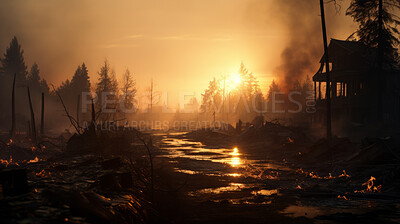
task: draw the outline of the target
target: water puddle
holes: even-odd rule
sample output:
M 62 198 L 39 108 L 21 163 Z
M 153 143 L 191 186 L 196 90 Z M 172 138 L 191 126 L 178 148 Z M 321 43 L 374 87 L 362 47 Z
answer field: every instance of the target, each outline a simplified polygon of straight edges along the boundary
M 228 186 L 216 188 L 208 188 L 197 191 L 192 193 L 192 195 L 196 194 L 219 194 L 225 192 L 241 191 L 245 186 L 244 184 L 240 183 L 230 183 Z
M 243 176 L 246 172 L 250 177 L 249 170 L 253 171 L 258 169 L 263 170 L 289 170 L 289 168 L 282 165 L 270 163 L 272 161 L 261 160 L 256 158 L 248 159 L 248 155 L 242 153 L 238 147 L 230 148 L 211 148 L 204 145 L 200 142 L 196 142 L 185 139 L 174 138 L 170 133 L 167 137 L 162 140 L 162 146 L 161 148 L 165 150 L 163 155 L 159 156 L 174 159 L 189 159 L 193 162 L 190 164 L 184 164 L 189 166 L 181 170 L 175 170 L 178 172 L 190 174 L 201 174 L 214 176 L 215 175 L 237 177 Z M 205 167 L 199 163 L 207 163 L 207 169 L 201 169 Z M 227 165 L 222 173 L 221 171 L 221 165 Z
M 235 178 L 225 180 L 232 181 L 226 186 L 214 188 L 206 188 L 193 191 L 188 193 L 188 196 L 199 197 L 211 197 L 213 201 L 218 201 L 218 198 L 224 198 L 224 196 L 229 195 L 229 202 L 233 204 L 266 204 L 271 202 L 265 199 L 279 194 L 278 189 L 264 189 L 260 183 L 248 183 L 248 179 L 243 178 L 276 180 L 278 173 L 289 168 L 279 164 L 275 164 L 270 161 L 260 159 L 253 156 L 252 159 L 248 159 L 249 155 L 242 152 L 239 147 L 227 148 L 214 148 L 208 147 L 199 142 L 176 138 L 170 134 L 164 136 L 161 142 L 164 153 L 159 156 L 169 158 L 176 163 L 175 172 L 191 175 L 197 175 L 214 176 L 222 178 Z
M 270 190 L 262 189 L 264 190 L 252 191 L 252 193 L 253 195 L 258 196 L 266 196 L 277 195 L 278 193 L 278 189 L 274 189 Z

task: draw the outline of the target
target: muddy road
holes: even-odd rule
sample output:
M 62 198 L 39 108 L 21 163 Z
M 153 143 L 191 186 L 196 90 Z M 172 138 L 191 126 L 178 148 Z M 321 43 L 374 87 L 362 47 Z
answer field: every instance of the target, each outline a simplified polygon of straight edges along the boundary
M 155 158 L 157 176 L 156 180 L 160 187 L 157 192 L 157 206 L 163 215 L 167 217 L 174 223 L 322 223 L 400 223 L 400 202 L 398 198 L 387 195 L 375 195 L 373 191 L 374 185 L 354 180 L 351 173 L 341 170 L 325 175 L 289 165 L 284 161 L 274 161 L 269 159 L 268 150 L 259 150 L 251 152 L 242 146 L 236 146 L 234 142 L 222 145 L 211 146 L 185 138 L 182 133 L 159 133 L 154 135 L 159 149 Z M 366 192 L 370 186 L 372 192 Z

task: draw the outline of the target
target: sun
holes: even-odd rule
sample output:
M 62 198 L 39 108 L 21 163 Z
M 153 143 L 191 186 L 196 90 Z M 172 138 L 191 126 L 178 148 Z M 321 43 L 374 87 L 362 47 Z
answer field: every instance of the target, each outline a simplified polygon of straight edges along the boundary
M 233 74 L 232 73 L 231 78 L 232 83 L 236 85 L 236 86 L 240 84 L 241 82 L 241 78 L 240 74 Z
M 226 82 L 226 88 L 228 92 L 234 91 L 240 84 L 242 82 L 240 74 L 234 73 L 227 77 Z

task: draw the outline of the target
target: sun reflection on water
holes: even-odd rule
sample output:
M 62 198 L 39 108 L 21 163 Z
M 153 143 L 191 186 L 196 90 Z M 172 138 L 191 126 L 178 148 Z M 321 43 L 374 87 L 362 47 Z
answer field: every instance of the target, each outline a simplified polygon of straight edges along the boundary
M 238 148 L 236 147 L 232 150 L 234 151 L 230 154 L 234 156 L 239 156 L 240 155 L 238 151 Z
M 237 147 L 235 147 L 232 152 L 233 153 L 229 153 L 233 156 L 232 157 L 228 163 L 233 167 L 236 167 L 242 164 L 242 162 L 239 156 L 240 155 L 239 151 Z

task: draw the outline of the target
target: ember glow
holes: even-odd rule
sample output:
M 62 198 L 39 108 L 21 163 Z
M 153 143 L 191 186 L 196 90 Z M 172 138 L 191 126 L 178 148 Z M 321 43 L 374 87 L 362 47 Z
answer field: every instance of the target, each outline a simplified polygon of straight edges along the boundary
M 38 156 L 37 158 L 36 156 L 35 158 L 27 162 L 30 163 L 34 163 L 39 162 Z
M 12 156 L 10 156 L 8 160 L 6 159 L 0 159 L 0 164 L 5 167 L 8 167 L 12 165 L 15 166 L 19 166 L 19 162 L 15 161 L 14 161 Z
M 374 183 L 375 180 L 376 182 L 376 178 L 372 176 L 371 176 L 369 180 L 362 184 L 362 186 L 366 186 L 366 189 L 360 190 L 356 190 L 355 193 L 373 193 L 380 192 L 382 188 L 382 185 L 375 186 Z
M 40 170 L 42 171 L 36 173 L 36 175 L 35 173 L 36 177 L 45 178 L 50 178 L 52 176 L 51 172 L 47 171 L 43 169 L 44 170 Z

